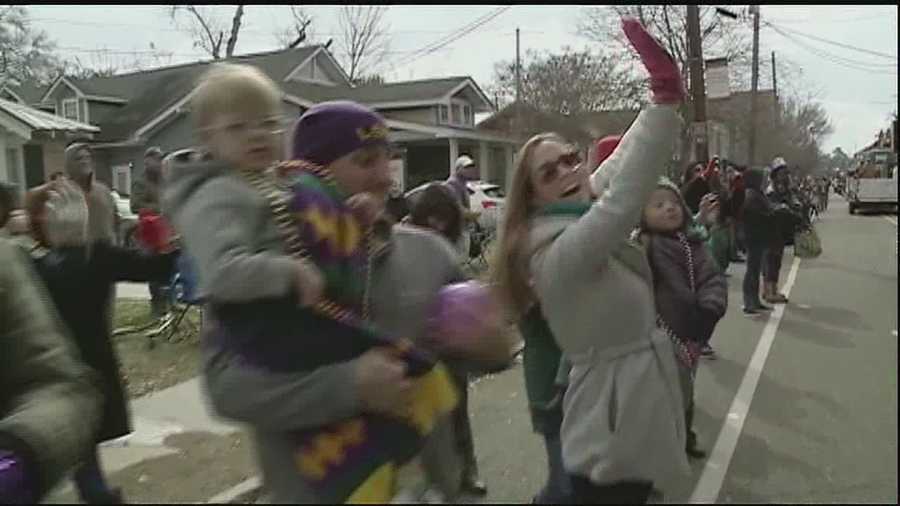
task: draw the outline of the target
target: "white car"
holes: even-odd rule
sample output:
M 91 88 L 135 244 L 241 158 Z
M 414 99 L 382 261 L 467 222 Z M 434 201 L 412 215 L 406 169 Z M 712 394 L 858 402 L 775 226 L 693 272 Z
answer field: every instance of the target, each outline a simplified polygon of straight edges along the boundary
M 138 221 L 138 216 L 131 211 L 130 199 L 124 198 L 115 190 L 110 190 L 115 201 L 116 207 L 116 212 L 118 217 L 119 223 L 117 234 L 118 244 L 129 248 L 135 246 L 133 234 L 136 229 Z
M 467 187 L 470 198 L 470 210 L 481 213 L 479 220 L 479 224 L 490 231 L 496 229 L 501 219 L 505 206 L 505 194 L 502 188 L 496 184 L 479 181 L 467 183 Z

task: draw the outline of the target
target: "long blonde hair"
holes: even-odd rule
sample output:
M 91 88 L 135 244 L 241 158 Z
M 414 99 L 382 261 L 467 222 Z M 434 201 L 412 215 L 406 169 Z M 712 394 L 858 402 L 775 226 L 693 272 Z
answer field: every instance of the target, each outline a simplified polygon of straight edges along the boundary
M 492 263 L 491 279 L 498 289 L 502 300 L 515 318 L 522 316 L 534 302 L 535 298 L 531 285 L 529 269 L 530 253 L 528 249 L 530 223 L 535 210 L 533 205 L 534 189 L 530 167 L 534 149 L 543 143 L 551 141 L 566 144 L 565 137 L 555 133 L 542 133 L 532 137 L 522 146 L 517 155 L 510 189 L 507 194 L 504 218 L 502 222 L 497 248 Z

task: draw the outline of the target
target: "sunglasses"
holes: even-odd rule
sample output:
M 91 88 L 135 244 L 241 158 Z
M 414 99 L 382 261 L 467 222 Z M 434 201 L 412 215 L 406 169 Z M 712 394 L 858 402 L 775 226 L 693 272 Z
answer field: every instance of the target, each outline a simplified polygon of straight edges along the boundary
M 562 166 L 570 167 L 569 172 L 574 172 L 580 169 L 583 163 L 583 159 L 580 153 L 576 148 L 560 156 L 557 160 L 546 162 L 537 169 L 538 177 L 539 181 L 543 184 L 548 184 L 557 180 L 563 173 Z

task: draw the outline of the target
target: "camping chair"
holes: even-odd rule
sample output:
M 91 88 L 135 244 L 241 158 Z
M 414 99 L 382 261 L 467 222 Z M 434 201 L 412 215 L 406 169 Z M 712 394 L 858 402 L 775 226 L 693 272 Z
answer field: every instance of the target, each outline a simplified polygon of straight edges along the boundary
M 171 342 L 181 325 L 185 321 L 185 317 L 190 310 L 195 307 L 199 309 L 201 326 L 203 317 L 202 306 L 203 301 L 197 293 L 197 275 L 192 263 L 184 252 L 179 255 L 176 265 L 177 270 L 173 277 L 168 291 L 172 310 L 171 317 L 160 327 L 147 335 L 149 339 L 148 347 L 153 348 L 153 338 L 167 332 L 166 342 Z M 199 328 L 191 324 L 196 332 Z
M 493 240 L 493 233 L 476 222 L 473 226 L 470 236 L 470 245 L 468 258 L 465 265 L 473 269 L 477 262 L 485 268 L 488 264 L 488 260 L 486 256 L 490 242 Z

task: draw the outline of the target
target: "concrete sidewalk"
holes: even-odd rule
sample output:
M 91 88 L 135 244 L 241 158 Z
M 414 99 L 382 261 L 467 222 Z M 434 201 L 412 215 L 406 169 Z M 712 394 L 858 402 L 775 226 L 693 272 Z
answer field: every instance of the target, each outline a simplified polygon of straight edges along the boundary
M 241 431 L 242 426 L 225 422 L 212 415 L 198 377 L 185 382 L 131 401 L 130 406 L 134 431 L 129 435 L 100 445 L 101 464 L 107 477 L 143 462 L 184 453 L 183 449 L 167 445 L 166 439 L 174 435 L 189 433 L 198 433 L 216 436 L 229 436 Z M 67 480 L 47 497 L 46 503 L 67 503 L 73 491 L 71 482 Z M 225 488 L 232 487 L 234 483 L 230 483 Z M 225 489 L 215 491 L 221 493 Z

